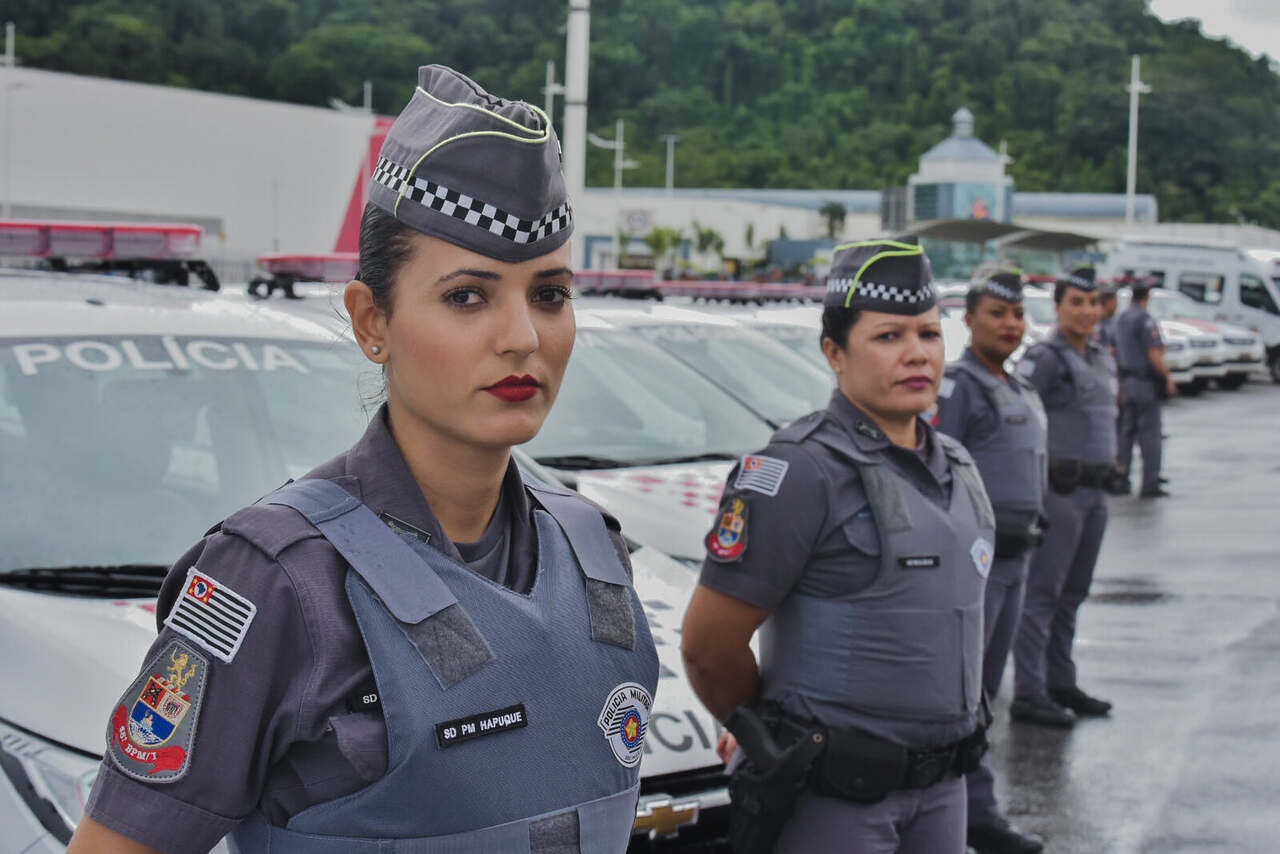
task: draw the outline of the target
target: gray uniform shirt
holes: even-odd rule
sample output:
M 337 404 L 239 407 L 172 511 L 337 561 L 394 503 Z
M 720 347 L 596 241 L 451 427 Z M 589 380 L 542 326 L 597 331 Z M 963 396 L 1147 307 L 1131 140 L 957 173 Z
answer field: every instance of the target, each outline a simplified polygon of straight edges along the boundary
M 874 582 L 882 563 L 880 541 L 870 505 L 855 466 L 832 467 L 806 442 L 774 442 L 750 457 L 768 457 L 788 464 L 774 495 L 736 485 L 743 461 L 729 473 L 718 519 L 732 510 L 735 499 L 744 502 L 746 547 L 737 558 L 725 561 L 710 547 L 702 566 L 700 582 L 709 588 L 773 612 L 791 592 L 832 599 L 861 590 Z M 825 414 L 843 427 L 850 444 L 862 452 L 880 456 L 931 501 L 946 507 L 951 500 L 952 478 L 947 457 L 923 418 L 916 423 L 925 445 L 919 452 L 893 445 L 872 420 L 838 390 L 834 392 Z M 885 737 L 901 736 L 923 743 L 938 739 L 937 727 L 919 725 L 919 732 L 903 731 L 902 722 L 883 728 L 868 718 L 866 728 Z M 806 718 L 821 717 L 805 698 L 793 694 L 783 702 L 789 713 Z
M 386 773 L 387 733 L 380 714 L 349 709 L 348 699 L 372 684 L 372 670 L 344 586 L 348 565 L 318 532 L 267 552 L 234 533 L 237 514 L 183 555 L 170 571 L 158 599 L 157 616 L 161 631 L 147 656 L 148 660 L 178 635 L 162 624 L 183 588 L 188 568 L 196 564 L 258 608 L 242 646 L 229 664 L 212 657 L 186 774 L 171 783 L 142 783 L 121 773 L 105 759 L 85 811 L 95 820 L 135 840 L 173 854 L 206 853 L 241 820 L 260 807 L 278 825 L 307 807 L 356 791 Z M 465 557 L 445 535 L 391 435 L 384 406 L 352 449 L 308 475 L 332 479 L 354 494 L 395 529 L 414 533 L 459 562 Z M 532 515 L 535 504 L 512 461 L 504 481 L 498 510 L 480 542 L 461 545 L 476 561 L 471 568 L 515 590 L 529 590 L 536 575 L 537 544 Z M 613 519 L 605 515 L 617 553 L 630 572 L 628 549 Z
M 939 397 L 935 426 L 937 430 L 954 438 L 966 445 L 975 439 L 993 436 L 1000 428 L 1000 419 L 987 394 L 977 381 L 962 371 L 956 371 L 944 380 L 944 388 Z M 966 348 L 961 358 L 987 372 L 986 367 L 970 348 Z M 1004 377 L 1005 381 L 1015 394 L 1022 394 L 1012 378 Z
M 1135 304 L 1130 306 L 1117 320 L 1115 337 L 1116 360 L 1122 374 L 1128 376 L 1149 377 L 1155 375 L 1155 370 L 1150 360 L 1149 349 L 1160 348 L 1164 346 L 1158 323 L 1143 307 Z

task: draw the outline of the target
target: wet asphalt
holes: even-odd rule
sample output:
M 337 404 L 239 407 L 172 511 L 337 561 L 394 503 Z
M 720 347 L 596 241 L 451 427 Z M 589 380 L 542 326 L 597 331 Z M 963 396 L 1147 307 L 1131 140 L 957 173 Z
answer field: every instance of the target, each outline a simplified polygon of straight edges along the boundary
M 1280 852 L 1280 386 L 1254 381 L 1236 391 L 1210 391 L 1195 399 L 1176 399 L 1165 408 L 1165 472 L 1173 498 L 1109 498 L 1110 519 L 1091 595 L 1081 610 L 1076 652 L 1081 687 L 1116 704 L 1110 718 L 1081 720 L 1070 732 L 1008 722 L 1012 664 L 995 707 L 993 759 L 1000 801 L 1015 824 L 1043 836 L 1049 854 L 1159 854 L 1183 852 Z

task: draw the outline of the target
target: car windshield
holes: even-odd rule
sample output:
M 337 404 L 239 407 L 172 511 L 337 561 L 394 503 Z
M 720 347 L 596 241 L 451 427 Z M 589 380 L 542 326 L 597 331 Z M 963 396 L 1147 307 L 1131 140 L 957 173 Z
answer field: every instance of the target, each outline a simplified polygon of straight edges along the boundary
M 523 447 L 530 456 L 549 465 L 569 468 L 589 466 L 591 459 L 623 465 L 638 465 L 663 460 L 714 455 L 733 457 L 766 445 L 772 432 L 768 424 L 709 381 L 652 344 L 626 330 L 580 329 L 572 356 L 554 408 L 538 435 Z
M 1213 311 L 1207 307 L 1191 299 L 1171 294 L 1158 294 L 1153 292 L 1148 305 L 1148 312 L 1157 319 L 1166 320 L 1182 318 L 1193 318 L 1209 320 L 1213 319 Z
M 778 424 L 787 423 L 801 416 L 826 407 L 834 387 L 834 381 L 829 369 L 821 369 L 760 333 L 739 327 L 704 324 L 667 324 L 634 327 L 640 335 L 707 377 L 761 415 Z
M 1051 299 L 1037 298 L 1025 298 L 1024 303 L 1026 315 L 1035 323 L 1041 325 L 1051 325 L 1056 323 L 1056 314 L 1054 305 Z
M 765 324 L 752 327 L 804 358 L 810 363 L 824 371 L 830 371 L 829 365 L 819 343 L 819 331 L 810 328 L 792 324 Z
M 13 569 L 170 564 L 211 526 L 238 509 L 352 445 L 368 422 L 358 386 L 363 363 L 352 346 L 285 340 L 98 335 L 91 338 L 0 338 L 0 574 Z

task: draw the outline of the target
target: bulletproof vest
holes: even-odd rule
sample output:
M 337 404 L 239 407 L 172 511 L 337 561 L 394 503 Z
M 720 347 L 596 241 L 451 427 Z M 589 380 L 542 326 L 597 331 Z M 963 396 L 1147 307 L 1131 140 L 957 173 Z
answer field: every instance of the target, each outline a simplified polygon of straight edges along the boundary
M 1048 446 L 1050 459 L 1077 460 L 1087 464 L 1112 464 L 1116 455 L 1116 381 L 1112 367 L 1114 363 L 1109 353 L 1095 346 L 1090 347 L 1091 362 L 1064 341 L 1051 339 L 1042 344 L 1065 366 L 1071 390 L 1064 404 L 1058 404 L 1058 395 L 1046 395 L 1045 401 L 1048 418 Z M 1050 353 L 1044 353 L 1040 358 L 1050 358 Z
M 1116 332 L 1116 360 L 1121 370 L 1128 374 L 1149 375 L 1152 369 L 1148 351 L 1149 350 L 1145 322 L 1148 316 L 1147 312 L 1136 306 L 1132 306 L 1118 317 Z
M 780 701 L 791 693 L 806 698 L 828 727 L 858 727 L 865 718 L 944 725 L 975 720 L 981 697 L 984 589 L 993 554 L 994 518 L 975 465 L 957 441 L 937 434 L 949 459 L 953 478 L 949 507 L 940 507 L 894 470 L 880 454 L 860 451 L 846 438 L 824 430 L 812 436 L 858 469 L 879 536 L 882 559 L 875 580 L 859 591 L 831 599 L 792 592 L 760 629 L 762 696 Z
M 478 854 L 482 852 L 620 852 L 626 848 L 635 818 L 642 746 L 658 672 L 657 654 L 640 604 L 598 511 L 571 493 L 529 485 L 542 508 L 534 511 L 539 553 L 535 587 L 526 595 L 496 584 L 407 533 L 395 533 L 366 506 L 330 480 L 310 479 L 292 483 L 261 501 L 293 507 L 315 526 L 351 566 L 344 583 L 372 664 L 387 730 L 389 768 L 383 777 L 351 795 L 309 807 L 278 828 L 258 813 L 241 824 L 230 838 L 234 851 L 288 854 Z
M 1047 416 L 1038 394 L 1028 381 L 1015 375 L 1009 378 L 1016 387 L 982 367 L 964 359 L 947 367 L 947 374 L 962 372 L 977 382 L 996 414 L 998 428 L 988 436 L 970 438 L 965 446 L 975 461 L 990 500 L 998 517 L 1029 521 L 1042 513 L 1047 485 Z

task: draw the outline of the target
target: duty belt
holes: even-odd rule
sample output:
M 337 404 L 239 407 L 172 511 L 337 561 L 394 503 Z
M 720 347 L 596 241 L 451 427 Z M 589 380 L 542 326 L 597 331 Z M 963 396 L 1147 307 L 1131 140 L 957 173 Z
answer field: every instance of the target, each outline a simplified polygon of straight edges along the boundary
M 1100 488 L 1104 486 L 1113 468 L 1109 463 L 1084 463 L 1080 460 L 1064 459 L 1050 459 L 1049 464 L 1050 485 L 1059 493 L 1068 494 L 1078 487 L 1087 487 Z

